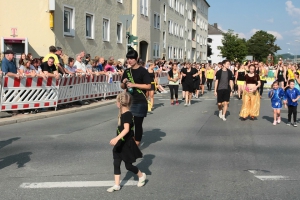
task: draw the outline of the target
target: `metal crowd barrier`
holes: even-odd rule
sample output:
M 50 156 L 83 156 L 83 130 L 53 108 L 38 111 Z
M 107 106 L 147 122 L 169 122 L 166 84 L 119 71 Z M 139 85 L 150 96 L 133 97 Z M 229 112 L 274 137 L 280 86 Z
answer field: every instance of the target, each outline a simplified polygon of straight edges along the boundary
M 85 100 L 104 97 L 115 96 L 123 91 L 120 86 L 121 75 L 117 74 L 111 74 L 111 81 L 108 81 L 108 77 L 106 75 L 92 76 L 77 76 L 63 77 L 59 79 L 51 78 L 44 79 L 37 77 L 33 78 L 25 77 L 19 79 L 12 77 L 4 76 L 0 75 L 0 92 L 1 96 L 0 101 L 0 111 L 22 110 L 29 109 L 34 109 L 52 107 L 57 107 L 58 104 L 70 103 L 76 101 Z

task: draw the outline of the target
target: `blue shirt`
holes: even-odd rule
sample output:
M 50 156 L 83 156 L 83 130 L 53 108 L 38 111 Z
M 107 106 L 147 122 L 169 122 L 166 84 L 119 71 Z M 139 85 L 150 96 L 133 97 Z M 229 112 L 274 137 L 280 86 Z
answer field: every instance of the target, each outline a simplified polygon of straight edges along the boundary
M 98 70 L 99 71 L 103 71 L 103 67 L 102 64 L 100 64 L 97 66 Z
M 284 99 L 288 101 L 287 102 L 288 106 L 297 106 L 298 104 L 297 102 L 293 102 L 292 100 L 298 98 L 296 97 L 300 96 L 300 91 L 297 89 L 295 88 L 291 89 L 289 88 L 285 91 L 285 95 Z
M 14 60 L 10 61 L 8 60 L 4 57 L 2 61 L 2 70 L 5 74 L 9 72 L 16 74 L 17 74 L 17 68 L 14 62 L 12 61 Z
M 285 94 L 284 90 L 282 88 L 278 88 L 278 89 L 275 90 L 275 89 L 270 90 L 268 94 L 269 98 L 271 98 L 271 102 L 273 110 L 274 109 L 278 109 L 282 108 L 282 99 L 284 98 Z

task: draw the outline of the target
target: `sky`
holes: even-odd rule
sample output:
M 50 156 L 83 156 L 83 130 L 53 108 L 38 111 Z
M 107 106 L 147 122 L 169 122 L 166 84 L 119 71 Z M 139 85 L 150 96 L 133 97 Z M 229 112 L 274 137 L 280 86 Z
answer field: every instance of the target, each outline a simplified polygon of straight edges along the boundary
M 219 29 L 226 31 L 229 29 L 234 30 L 235 33 L 239 34 L 239 37 L 249 39 L 257 30 L 263 30 L 277 37 L 276 44 L 282 48 L 276 54 L 281 54 L 288 53 L 300 55 L 300 0 L 228 0 L 207 0 L 211 7 L 209 9 L 208 20 L 211 25 L 217 22 Z

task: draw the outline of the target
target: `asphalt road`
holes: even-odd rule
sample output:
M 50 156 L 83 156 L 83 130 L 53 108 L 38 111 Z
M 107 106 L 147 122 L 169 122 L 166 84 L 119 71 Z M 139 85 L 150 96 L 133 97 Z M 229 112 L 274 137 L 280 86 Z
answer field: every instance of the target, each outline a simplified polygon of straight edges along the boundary
M 112 193 L 105 192 L 109 185 L 104 181 L 113 181 L 112 148 L 109 144 L 110 139 L 115 136 L 118 110 L 115 105 L 111 105 L 91 110 L 28 122 L 14 124 L 0 127 L 0 176 L 1 200 L 16 199 L 32 200 L 107 199 L 201 199 L 207 200 L 230 199 L 273 199 L 300 199 L 300 135 L 299 128 L 285 126 L 287 119 L 287 111 L 283 109 L 283 122 L 276 126 L 272 125 L 272 111 L 269 99 L 262 98 L 261 115 L 257 120 L 240 121 L 238 115 L 241 104 L 240 100 L 231 99 L 226 123 L 218 118 L 215 98 L 212 92 L 199 99 L 192 101 L 191 107 L 184 107 L 182 102 L 179 106 L 171 106 L 169 102 L 169 94 L 160 94 L 155 96 L 155 109 L 144 121 L 144 134 L 141 148 L 144 155 L 136 164 L 141 170 L 147 174 L 147 182 L 144 187 L 140 188 L 130 184 L 137 178 L 122 165 L 122 175 L 124 187 L 119 191 Z M 56 183 L 61 188 L 52 188 Z

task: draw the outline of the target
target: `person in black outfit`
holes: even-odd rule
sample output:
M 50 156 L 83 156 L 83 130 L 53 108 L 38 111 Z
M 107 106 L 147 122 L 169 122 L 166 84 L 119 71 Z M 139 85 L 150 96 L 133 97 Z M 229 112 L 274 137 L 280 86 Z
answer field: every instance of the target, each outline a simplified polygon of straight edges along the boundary
M 138 53 L 132 49 L 126 54 L 127 60 L 128 65 L 129 64 L 130 68 L 126 69 L 123 74 L 121 81 L 121 89 L 127 89 L 127 92 L 131 93 L 133 97 L 133 102 L 131 107 L 131 111 L 134 117 L 135 129 L 135 139 L 138 146 L 142 138 L 143 132 L 143 128 L 142 126 L 144 118 L 147 116 L 148 106 L 147 100 L 145 94 L 147 90 L 151 89 L 151 80 L 148 71 L 144 68 L 139 66 L 138 61 L 137 63 L 138 57 Z
M 151 106 L 151 110 L 153 109 L 154 103 L 154 92 L 156 88 L 155 87 L 156 73 L 154 71 L 155 66 L 154 63 L 149 63 L 149 66 L 148 71 L 151 81 L 151 89 L 149 90 L 147 90 L 147 94 L 146 95 L 149 100 L 150 97 Z
M 190 63 L 187 63 L 186 68 L 183 68 L 181 71 L 182 75 L 185 79 L 183 83 L 183 91 L 185 91 L 185 106 L 190 106 L 191 104 L 191 100 L 192 94 L 194 90 L 194 84 L 193 79 L 197 76 L 198 76 L 197 70 L 194 68 L 192 68 Z

